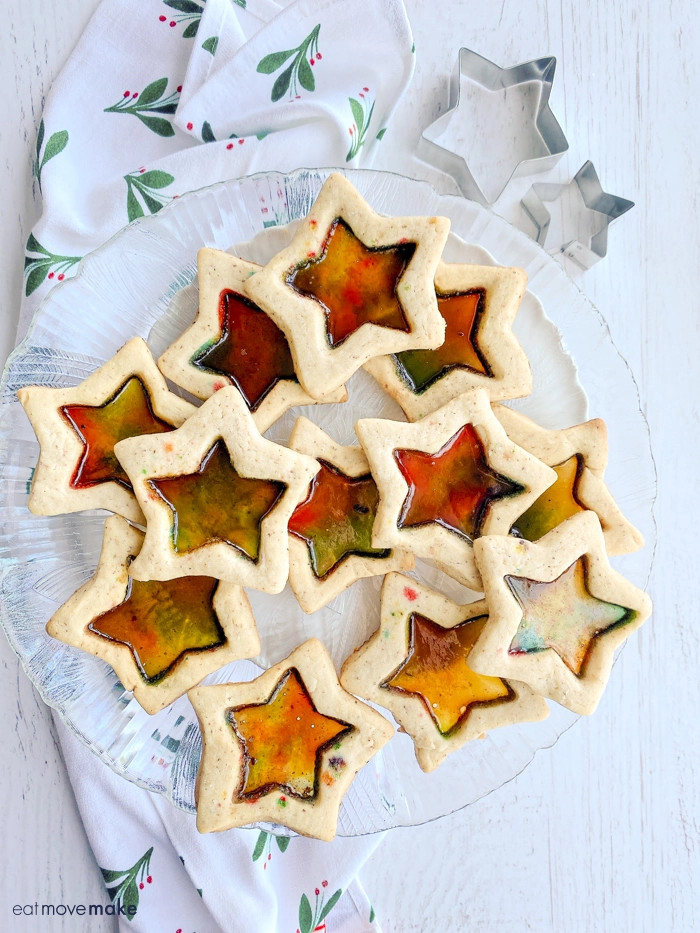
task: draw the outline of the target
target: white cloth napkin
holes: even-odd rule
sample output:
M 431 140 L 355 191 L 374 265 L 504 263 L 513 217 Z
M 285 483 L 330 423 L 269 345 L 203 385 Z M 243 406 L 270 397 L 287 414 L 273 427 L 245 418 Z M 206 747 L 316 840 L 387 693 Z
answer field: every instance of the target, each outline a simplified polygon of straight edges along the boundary
M 368 165 L 413 71 L 413 43 L 402 0 L 296 0 L 285 7 L 271 0 L 103 0 L 51 91 L 38 132 L 34 172 L 45 209 L 28 242 L 19 335 L 50 288 L 75 272 L 80 259 L 138 216 L 155 213 L 184 192 L 252 172 L 307 167 Z M 352 933 L 379 929 L 356 875 L 380 838 L 337 839 L 332 845 L 295 837 L 289 844 L 253 830 L 237 830 L 209 837 L 198 836 L 193 817 L 116 776 L 61 726 L 63 752 L 89 839 L 107 884 L 109 912 L 122 910 L 119 929 L 140 933 L 311 933 L 312 929 Z

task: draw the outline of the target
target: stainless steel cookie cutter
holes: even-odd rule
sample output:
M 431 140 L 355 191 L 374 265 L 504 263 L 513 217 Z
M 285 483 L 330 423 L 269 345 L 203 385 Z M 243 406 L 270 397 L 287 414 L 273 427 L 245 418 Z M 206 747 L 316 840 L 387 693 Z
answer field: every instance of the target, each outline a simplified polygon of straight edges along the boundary
M 507 68 L 501 68 L 469 49 L 461 48 L 450 83 L 450 100 L 448 110 L 424 131 L 419 141 L 416 154 L 421 159 L 453 177 L 464 195 L 486 206 L 495 202 L 512 178 L 550 170 L 568 149 L 568 143 L 563 132 L 549 106 L 549 101 L 556 65 L 555 57 L 546 57 Z M 505 173 L 506 179 L 495 196 L 487 197 L 469 167 L 467 147 L 460 144 L 451 149 L 438 142 L 456 122 L 468 128 L 469 120 L 462 91 L 462 78 L 493 92 L 504 91 L 501 103 L 507 98 L 508 89 L 533 84 L 539 85 L 529 103 L 530 112 L 524 115 L 530 126 L 529 140 L 521 138 L 522 147 L 520 151 L 513 150 L 512 162 L 508 162 Z
M 538 244 L 552 253 L 559 252 L 576 262 L 582 269 L 587 270 L 607 254 L 608 226 L 616 219 L 634 206 L 632 201 L 604 192 L 592 162 L 588 160 L 581 168 L 570 183 L 564 184 L 538 183 L 533 185 L 521 202 L 525 211 L 535 225 L 537 232 L 535 238 Z M 578 205 L 576 210 L 570 209 L 566 218 L 562 217 L 562 242 L 555 244 L 547 243 L 551 220 L 551 210 L 545 207 L 545 203 L 561 201 L 571 189 L 578 189 L 583 206 Z

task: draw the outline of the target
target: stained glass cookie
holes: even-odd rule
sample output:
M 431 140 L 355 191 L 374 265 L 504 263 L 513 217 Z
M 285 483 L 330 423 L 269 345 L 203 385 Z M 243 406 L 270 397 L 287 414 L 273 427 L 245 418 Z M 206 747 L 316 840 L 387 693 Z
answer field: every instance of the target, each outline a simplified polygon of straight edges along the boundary
M 154 435 L 124 440 L 116 446 L 117 455 L 128 475 L 148 522 L 142 550 L 130 569 L 136 580 L 168 580 L 179 576 L 204 575 L 273 593 L 282 591 L 288 576 L 287 524 L 292 513 L 319 467 L 315 460 L 264 439 L 257 430 L 247 406 L 236 387 L 223 388 L 204 403 L 182 427 L 168 436 Z
M 394 729 L 384 717 L 346 692 L 340 685 L 331 659 L 321 642 L 311 638 L 288 657 L 251 682 L 197 687 L 188 694 L 199 719 L 203 737 L 203 754 L 196 786 L 197 826 L 201 833 L 219 831 L 260 821 L 271 821 L 288 827 L 298 833 L 329 841 L 335 836 L 340 803 L 356 774 L 393 735 Z
M 562 430 L 549 430 L 537 424 L 522 414 L 502 405 L 493 405 L 494 413 L 510 438 L 523 448 L 553 468 L 557 474 L 557 481 L 515 521 L 511 532 L 532 541 L 538 540 L 568 517 L 587 509 L 596 512 L 601 523 L 608 555 L 618 555 L 638 550 L 645 544 L 641 533 L 625 518 L 603 479 L 608 457 L 607 431 L 605 423 L 599 418 Z
M 484 600 L 461 606 L 440 594 L 399 573 L 390 573 L 385 578 L 382 589 L 380 626 L 374 635 L 347 659 L 341 673 L 341 684 L 352 693 L 388 709 L 413 740 L 418 763 L 425 773 L 434 770 L 453 752 L 492 729 L 520 722 L 540 721 L 550 713 L 546 702 L 523 683 L 478 674 L 469 667 L 470 652 L 488 617 L 488 606 Z
M 246 280 L 245 293 L 271 316 L 288 338 L 297 376 L 307 393 L 317 399 L 340 387 L 357 369 L 374 356 L 418 348 L 435 348 L 444 341 L 445 321 L 439 312 L 433 284 L 434 274 L 449 231 L 449 219 L 436 217 L 408 217 L 386 218 L 374 212 L 345 177 L 337 173 L 329 176 L 308 216 L 300 224 L 289 247 L 277 254 L 261 271 Z
M 203 248 L 198 253 L 199 310 L 194 323 L 159 357 L 158 366 L 167 378 L 203 401 L 226 385 L 236 385 L 249 408 L 258 429 L 262 434 L 293 405 L 309 405 L 317 403 L 301 387 L 295 373 L 287 339 L 272 319 L 243 294 L 244 282 L 261 267 L 218 250 Z M 342 385 L 322 402 L 340 403 L 347 401 L 347 390 Z
M 485 390 L 473 389 L 415 423 L 402 423 L 379 419 L 360 419 L 355 428 L 381 496 L 371 540 L 374 547 L 399 547 L 436 562 L 448 574 L 477 592 L 481 585 L 471 543 L 481 535 L 507 535 L 513 520 L 533 503 L 556 479 L 556 472 L 509 440 L 491 409 Z
M 609 678 L 615 650 L 652 612 L 649 597 L 609 566 L 601 524 L 593 511 L 584 511 L 572 516 L 536 542 L 505 536 L 493 536 L 474 541 L 474 550 L 489 608 L 489 619 L 476 642 L 469 661 L 478 673 L 525 681 L 535 692 L 553 699 L 577 713 L 590 714 L 595 710 Z
M 369 471 L 369 464 L 360 446 L 341 446 L 308 419 L 299 417 L 289 439 L 289 448 L 315 458 L 321 467 L 312 481 L 306 497 L 295 509 L 289 522 L 290 585 L 303 610 L 310 614 L 325 605 L 359 579 L 384 574 L 390 571 L 411 569 L 414 563 L 413 555 L 404 551 L 372 547 L 372 530 L 379 498 L 377 487 Z
M 143 522 L 143 515 L 134 495 L 130 481 L 114 453 L 115 444 L 122 439 L 137 435 L 168 433 L 181 425 L 196 410 L 194 406 L 170 392 L 144 341 L 137 337 L 129 341 L 107 362 L 77 386 L 66 388 L 28 386 L 18 390 L 18 396 L 39 440 L 40 456 L 32 481 L 28 506 L 35 515 L 53 515 L 100 508 L 118 513 L 133 521 Z
M 527 357 L 511 328 L 525 292 L 527 278 L 523 269 L 446 263 L 440 262 L 435 275 L 435 287 L 439 310 L 446 323 L 445 340 L 437 349 L 413 349 L 371 359 L 364 365 L 386 392 L 400 404 L 410 421 L 418 420 L 467 390 L 478 387 L 484 388 L 492 401 L 518 398 L 528 395 L 532 387 L 532 375 Z
M 129 574 L 130 563 L 140 552 L 144 535 L 118 515 L 107 518 L 99 563 L 95 575 L 56 612 L 47 625 L 47 631 L 52 637 L 97 656 L 112 666 L 123 685 L 149 714 L 154 714 L 184 694 L 209 674 L 234 660 L 253 657 L 260 651 L 260 643 L 250 605 L 243 588 L 204 576 L 190 577 L 164 582 L 142 582 L 133 580 Z

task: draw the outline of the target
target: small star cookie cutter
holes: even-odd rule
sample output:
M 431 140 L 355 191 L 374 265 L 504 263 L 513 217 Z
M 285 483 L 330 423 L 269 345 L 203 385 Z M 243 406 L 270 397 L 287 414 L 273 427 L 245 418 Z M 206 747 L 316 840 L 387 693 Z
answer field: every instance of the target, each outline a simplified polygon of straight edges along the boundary
M 416 153 L 420 159 L 451 176 L 456 182 L 464 196 L 487 206 L 495 202 L 513 178 L 546 171 L 552 168 L 569 148 L 567 140 L 548 104 L 556 66 L 555 57 L 545 57 L 508 68 L 502 68 L 467 48 L 461 48 L 451 80 L 448 110 L 426 129 L 420 138 Z M 501 170 L 498 182 L 487 191 L 477 182 L 476 151 L 469 151 L 469 129 L 475 130 L 474 137 L 483 138 L 484 134 L 502 148 Z M 494 98 L 486 101 L 488 116 L 483 126 L 471 122 L 467 108 L 470 102 L 462 87 L 462 78 L 494 95 L 499 92 L 500 111 L 505 120 L 495 121 Z
M 634 206 L 632 201 L 604 192 L 593 164 L 589 159 L 568 184 L 536 183 L 521 201 L 523 208 L 536 227 L 536 242 L 551 253 L 562 253 L 586 271 L 607 254 L 608 227 L 611 223 Z M 561 242 L 553 246 L 549 235 L 552 211 L 545 203 L 556 202 L 560 203 L 561 223 Z

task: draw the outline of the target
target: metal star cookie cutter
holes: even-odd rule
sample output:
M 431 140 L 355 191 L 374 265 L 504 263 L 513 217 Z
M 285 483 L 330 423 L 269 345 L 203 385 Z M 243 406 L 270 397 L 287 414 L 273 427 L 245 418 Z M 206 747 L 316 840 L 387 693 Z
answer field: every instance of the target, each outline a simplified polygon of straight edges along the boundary
M 551 253 L 562 253 L 586 271 L 607 254 L 608 227 L 611 223 L 634 206 L 632 201 L 604 192 L 593 164 L 589 159 L 581 168 L 569 184 L 536 183 L 521 201 L 523 208 L 536 227 L 536 242 Z M 561 210 L 561 242 L 554 247 L 548 243 L 552 211 L 546 207 L 544 202 L 558 202 Z
M 503 69 L 469 49 L 461 48 L 450 83 L 449 109 L 422 133 L 416 152 L 419 158 L 451 176 L 465 196 L 486 206 L 495 203 L 512 178 L 550 170 L 569 148 L 563 132 L 549 106 L 549 101 L 556 65 L 555 57 L 546 57 Z M 508 148 L 502 159 L 503 170 L 495 192 L 485 192 L 475 178 L 475 150 L 469 149 L 470 141 L 492 136 L 496 145 Z M 474 123 L 468 111 L 471 95 L 462 89 L 462 78 L 487 92 L 503 92 L 500 102 L 511 106 L 495 109 L 493 100 L 486 101 L 485 120 Z M 498 111 L 506 118 L 501 127 L 493 118 Z M 471 140 L 466 134 L 471 130 Z

